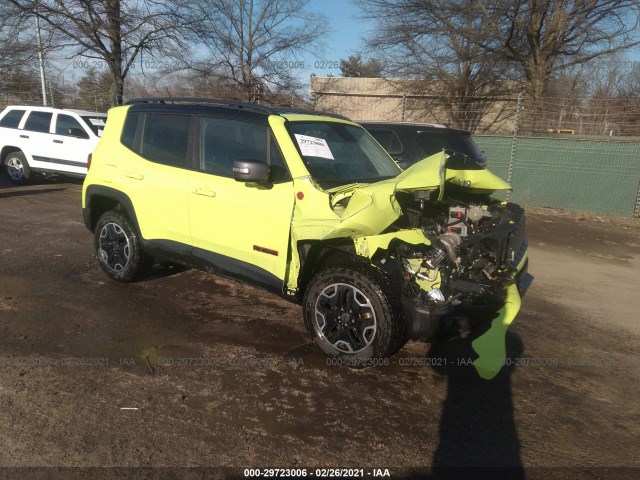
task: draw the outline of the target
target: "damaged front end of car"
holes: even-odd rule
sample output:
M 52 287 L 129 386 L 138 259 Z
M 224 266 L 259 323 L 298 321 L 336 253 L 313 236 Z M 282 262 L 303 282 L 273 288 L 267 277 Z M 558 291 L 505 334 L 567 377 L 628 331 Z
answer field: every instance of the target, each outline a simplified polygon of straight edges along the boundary
M 332 205 L 335 211 L 341 210 L 341 221 L 326 238 L 349 236 L 353 238 L 356 254 L 367 258 L 387 275 L 398 288 L 401 297 L 408 339 L 428 340 L 434 337 L 446 319 L 500 318 L 503 324 L 510 324 L 519 310 L 519 299 L 533 279 L 527 272 L 527 245 L 524 209 L 513 203 L 503 202 L 490 196 L 497 190 L 511 189 L 509 185 L 485 169 L 458 170 L 445 167 L 451 155 L 443 152 L 422 161 L 403 172 L 396 178 L 359 188 L 336 189 L 333 193 Z

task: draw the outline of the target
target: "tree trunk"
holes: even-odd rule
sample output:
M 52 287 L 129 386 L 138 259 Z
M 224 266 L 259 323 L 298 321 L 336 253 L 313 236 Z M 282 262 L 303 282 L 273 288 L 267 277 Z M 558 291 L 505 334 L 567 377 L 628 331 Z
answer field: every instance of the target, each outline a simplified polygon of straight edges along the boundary
M 124 80 L 120 74 L 112 72 L 113 80 L 112 105 L 113 106 L 118 106 L 123 104 L 124 86 Z
M 524 67 L 527 80 L 525 106 L 526 106 L 523 124 L 526 126 L 525 130 L 538 133 L 547 131 L 544 121 L 545 97 L 552 69 L 551 65 L 554 63 L 551 59 L 545 58 L 538 53 L 530 57 L 526 62 Z
M 106 12 L 108 19 L 108 31 L 111 48 L 109 66 L 113 81 L 112 106 L 122 105 L 123 101 L 124 81 L 122 67 L 123 60 L 122 55 L 121 8 L 121 0 L 107 0 L 106 5 Z

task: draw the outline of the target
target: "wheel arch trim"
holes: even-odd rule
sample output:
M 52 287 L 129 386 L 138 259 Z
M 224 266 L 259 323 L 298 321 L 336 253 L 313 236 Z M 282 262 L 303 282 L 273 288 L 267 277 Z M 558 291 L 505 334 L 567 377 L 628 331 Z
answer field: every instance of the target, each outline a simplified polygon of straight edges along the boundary
M 299 301 L 301 301 L 314 275 L 321 270 L 328 267 L 340 263 L 335 259 L 343 259 L 345 264 L 348 261 L 355 261 L 362 262 L 362 259 L 357 256 L 351 239 L 345 238 L 324 241 L 320 240 L 302 240 L 297 243 L 297 252 L 300 259 L 300 266 L 297 285 Z
M 10 145 L 5 145 L 0 152 L 0 160 L 3 164 L 9 154 L 17 152 L 21 152 L 26 158 L 26 155 L 24 151 L 19 147 Z
M 110 200 L 116 202 L 124 212 L 132 223 L 138 237 L 142 239 L 135 209 L 131 200 L 126 194 L 118 190 L 108 187 L 100 185 L 91 185 L 86 188 L 85 195 L 85 206 L 83 210 L 83 214 L 85 225 L 89 231 L 93 233 L 99 217 L 102 212 L 98 213 L 95 207 L 95 202 L 100 199 Z

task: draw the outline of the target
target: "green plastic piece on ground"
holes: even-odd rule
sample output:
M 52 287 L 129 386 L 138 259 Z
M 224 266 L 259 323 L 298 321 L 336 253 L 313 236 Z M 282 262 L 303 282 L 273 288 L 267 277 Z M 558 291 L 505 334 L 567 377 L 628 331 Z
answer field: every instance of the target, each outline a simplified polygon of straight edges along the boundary
M 508 286 L 506 301 L 504 306 L 498 313 L 498 317 L 493 320 L 490 328 L 484 334 L 473 341 L 472 346 L 474 350 L 479 356 L 473 363 L 480 377 L 486 380 L 491 380 L 498 374 L 505 363 L 506 359 L 506 333 L 509 326 L 517 315 L 521 305 L 521 298 L 516 284 Z

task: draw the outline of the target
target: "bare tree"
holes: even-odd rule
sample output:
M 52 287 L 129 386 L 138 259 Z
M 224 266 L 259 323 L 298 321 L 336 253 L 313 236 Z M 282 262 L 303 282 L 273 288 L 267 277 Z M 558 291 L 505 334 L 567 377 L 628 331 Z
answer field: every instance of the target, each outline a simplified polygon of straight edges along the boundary
M 378 27 L 367 43 L 370 50 L 381 56 L 387 71 L 393 75 L 414 79 L 414 91 L 409 93 L 431 96 L 431 101 L 421 102 L 427 109 L 438 109 L 448 116 L 448 121 L 461 128 L 477 129 L 481 123 L 487 124 L 489 112 L 496 112 L 496 105 L 485 97 L 502 97 L 510 93 L 515 87 L 514 82 L 505 82 L 510 65 L 498 62 L 495 55 L 479 45 L 486 34 L 480 11 L 474 0 L 434 0 L 428 1 L 406 0 L 357 0 L 365 17 L 377 22 Z M 402 88 L 406 88 L 407 82 L 401 82 Z
M 171 0 L 28 0 L 7 0 L 15 7 L 25 14 L 39 16 L 44 27 L 48 27 L 58 35 L 60 48 L 69 48 L 76 55 L 105 62 L 113 81 L 112 104 L 122 104 L 124 81 L 142 54 L 156 52 L 165 47 L 181 43 L 180 26 L 181 17 L 179 7 Z
M 303 60 L 294 55 L 302 51 L 308 51 L 318 45 L 319 40 L 325 32 L 324 17 L 306 10 L 310 0 L 195 0 L 189 3 L 198 25 L 193 30 L 207 50 L 208 56 L 205 62 L 194 64 L 194 68 L 208 68 L 211 73 L 215 73 L 229 79 L 244 95 L 246 100 L 254 102 L 263 97 L 269 90 L 296 87 L 296 72 L 304 67 Z
M 476 0 L 481 13 L 478 17 L 489 33 L 482 38 L 469 35 L 469 39 L 486 51 L 496 55 L 504 61 L 513 62 L 521 67 L 527 81 L 527 92 L 532 110 L 540 109 L 552 74 L 559 69 L 574 66 L 640 44 L 637 36 L 639 4 L 636 0 Z
M 14 6 L 3 2 L 0 6 L 0 69 L 4 78 L 0 84 L 0 90 L 3 94 L 3 100 L 7 102 L 26 102 L 36 101 L 40 94 L 37 72 L 37 52 L 33 24 Z
M 27 24 L 25 16 L 11 4 L 2 3 L 0 6 L 0 67 L 5 75 L 17 69 L 22 69 L 22 67 L 35 57 L 37 53 L 33 40 L 33 29 Z

